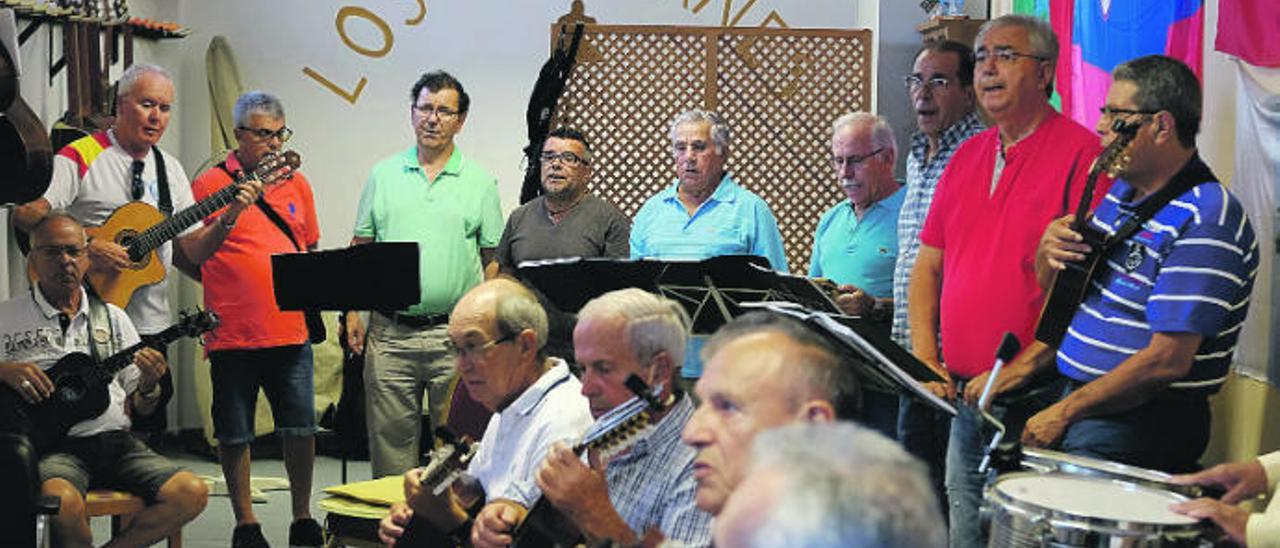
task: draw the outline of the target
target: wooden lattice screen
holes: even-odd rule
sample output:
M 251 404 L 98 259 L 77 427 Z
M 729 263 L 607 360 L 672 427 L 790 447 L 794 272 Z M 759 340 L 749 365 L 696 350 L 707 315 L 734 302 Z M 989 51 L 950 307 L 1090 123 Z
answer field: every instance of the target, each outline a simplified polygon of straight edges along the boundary
M 633 217 L 645 200 L 672 182 L 675 170 L 669 137 L 669 123 L 677 113 L 693 108 L 714 109 L 724 116 L 733 131 L 728 169 L 741 184 L 763 197 L 777 216 L 792 272 L 807 271 L 814 230 L 821 213 L 842 198 L 829 165 L 830 124 L 843 113 L 870 109 L 870 30 L 842 30 L 586 25 L 575 68 L 558 105 L 554 125 L 569 125 L 584 131 L 592 143 L 595 161 L 594 191 Z M 558 37 L 561 26 L 555 25 L 551 34 Z

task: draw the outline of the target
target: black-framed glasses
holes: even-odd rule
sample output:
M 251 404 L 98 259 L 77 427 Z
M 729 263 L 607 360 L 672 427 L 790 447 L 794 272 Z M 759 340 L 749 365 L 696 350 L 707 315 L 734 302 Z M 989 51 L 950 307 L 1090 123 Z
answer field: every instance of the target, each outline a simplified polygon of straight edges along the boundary
M 447 107 L 439 107 L 428 104 L 426 105 L 415 105 L 413 107 L 417 113 L 425 118 L 430 118 L 433 113 L 439 121 L 450 121 L 456 119 L 460 114 L 460 112 Z
M 140 160 L 133 160 L 131 167 L 131 195 L 133 201 L 141 200 L 144 192 L 144 183 L 142 176 L 145 167 L 145 163 Z
M 914 93 L 924 89 L 935 90 L 933 89 L 942 90 L 954 83 L 954 79 L 938 76 L 926 79 L 916 75 L 908 75 L 903 78 L 904 84 L 909 91 Z
M 885 147 L 880 147 L 867 154 L 863 155 L 837 156 L 833 156 L 831 162 L 838 169 L 848 166 L 857 167 L 863 164 L 867 160 L 875 156 L 885 150 Z
M 68 256 L 74 259 L 81 257 L 85 252 L 87 246 L 81 245 L 41 245 L 39 246 L 34 246 L 33 249 L 48 259 L 55 260 L 60 258 L 64 255 Z
M 544 152 L 540 153 L 539 158 L 543 166 L 548 165 L 557 160 L 570 167 L 575 167 L 588 164 L 588 161 L 584 158 L 571 151 L 562 151 L 560 152 Z
M 1157 114 L 1158 111 L 1135 109 L 1120 108 L 1107 106 L 1104 106 L 1099 108 L 1102 118 L 1113 119 L 1118 116 L 1139 115 L 1149 116 L 1152 115 Z
M 991 51 L 982 49 L 975 52 L 974 59 L 976 65 L 981 65 L 990 59 L 1001 65 L 1008 65 L 1020 58 L 1029 58 L 1041 62 L 1048 61 L 1047 57 L 1039 55 L 1019 52 L 1008 48 L 1002 48 Z
M 511 333 L 484 343 L 467 342 L 460 346 L 450 339 L 447 339 L 442 343 L 447 353 L 454 357 L 467 358 L 476 356 L 481 354 L 496 346 L 515 340 L 518 335 L 517 333 Z
M 266 140 L 273 137 L 279 139 L 282 143 L 288 141 L 294 132 L 286 126 L 282 127 L 278 130 L 273 131 L 265 128 L 251 128 L 242 126 L 238 128 L 262 140 Z

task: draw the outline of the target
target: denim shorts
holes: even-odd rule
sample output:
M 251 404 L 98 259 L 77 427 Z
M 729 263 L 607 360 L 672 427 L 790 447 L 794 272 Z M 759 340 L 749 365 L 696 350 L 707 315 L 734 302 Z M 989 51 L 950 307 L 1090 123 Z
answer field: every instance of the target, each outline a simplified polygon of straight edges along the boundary
M 166 458 L 157 454 L 135 438 L 130 432 L 121 430 L 106 432 L 83 438 L 65 438 L 53 453 L 41 458 L 38 467 L 42 483 L 54 478 L 60 478 L 69 482 L 83 494 L 90 488 L 104 488 L 129 492 L 144 499 L 150 504 L 156 502 L 156 496 L 162 485 L 181 470 Z
M 212 413 L 215 437 L 221 444 L 232 445 L 247 444 L 254 439 L 255 410 L 259 388 L 264 392 L 271 407 L 277 433 L 284 436 L 309 436 L 315 433 L 314 377 L 312 351 L 309 344 L 258 349 L 210 351 L 209 356 L 211 364 L 210 372 L 213 390 Z

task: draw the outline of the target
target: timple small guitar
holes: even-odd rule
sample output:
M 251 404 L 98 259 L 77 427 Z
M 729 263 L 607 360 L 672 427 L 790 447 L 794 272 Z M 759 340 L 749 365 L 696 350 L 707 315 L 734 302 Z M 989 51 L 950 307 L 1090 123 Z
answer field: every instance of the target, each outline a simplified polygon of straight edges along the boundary
M 113 212 L 101 226 L 85 229 L 90 238 L 112 240 L 126 249 L 131 263 L 127 268 L 117 271 L 104 268 L 91 267 L 86 276 L 89 283 L 103 300 L 123 308 L 127 305 L 135 291 L 143 286 L 158 283 L 166 277 L 166 266 L 160 260 L 155 250 L 195 223 L 234 201 L 238 190 L 237 184 L 249 179 L 257 179 L 265 185 L 270 185 L 286 177 L 300 166 L 300 156 L 294 151 L 265 155 L 252 173 L 214 193 L 200 202 L 175 214 L 168 219 L 155 207 L 140 201 L 129 202 Z
M 420 474 L 420 482 L 424 490 L 428 490 L 433 496 L 439 496 L 452 486 L 461 476 L 478 449 L 478 445 L 465 436 L 460 438 L 443 428 L 437 428 L 436 437 L 442 443 L 431 452 L 428 462 Z M 402 548 L 424 546 L 440 546 L 452 544 L 446 532 L 441 531 L 425 517 L 415 515 L 405 529 L 395 546 Z
M 42 452 L 56 445 L 70 427 L 79 422 L 98 416 L 106 410 L 110 402 L 108 386 L 118 371 L 132 363 L 133 355 L 144 346 L 163 345 L 186 336 L 196 336 L 218 326 L 218 318 L 210 311 L 199 311 L 193 314 L 183 314 L 178 322 L 155 336 L 147 343 L 141 342 L 118 352 L 96 364 L 88 354 L 76 352 L 66 355 L 50 368 L 44 371 L 55 387 L 49 398 L 27 407 L 30 429 L 29 436 L 34 447 Z M 11 397 L 22 398 L 14 390 L 6 388 Z
M 1055 348 L 1060 344 L 1064 337 L 1077 308 L 1082 301 L 1091 279 L 1102 258 L 1102 251 L 1108 236 L 1088 224 L 1089 210 L 1096 182 L 1102 173 L 1109 172 L 1113 178 L 1125 169 L 1129 160 L 1125 151 L 1142 124 L 1141 120 L 1127 123 L 1122 120 L 1116 120 L 1112 127 L 1115 137 L 1100 154 L 1088 174 L 1086 184 L 1070 227 L 1082 235 L 1091 250 L 1082 261 L 1068 262 L 1065 269 L 1057 272 L 1043 306 L 1035 331 L 1035 339 Z
M 602 462 L 624 450 L 652 429 L 652 419 L 671 403 L 658 401 L 648 387 L 639 377 L 633 374 L 624 383 L 636 395 L 599 418 L 586 433 L 580 443 L 574 446 L 574 453 L 581 455 L 588 451 L 595 451 Z M 542 496 L 530 509 L 524 519 L 512 534 L 514 548 L 549 548 L 559 546 L 576 546 L 585 542 L 583 536 L 557 508 Z

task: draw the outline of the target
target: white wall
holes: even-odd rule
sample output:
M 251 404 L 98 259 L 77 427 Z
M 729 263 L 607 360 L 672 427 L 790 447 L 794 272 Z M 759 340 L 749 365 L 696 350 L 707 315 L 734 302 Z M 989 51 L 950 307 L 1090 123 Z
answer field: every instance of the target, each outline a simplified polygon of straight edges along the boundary
M 420 26 L 406 26 L 403 21 L 419 13 L 416 1 L 350 2 L 384 19 L 393 39 L 390 51 L 382 58 L 365 57 L 345 46 L 334 24 L 341 5 L 299 1 L 263 2 L 232 0 L 217 2 L 183 0 L 177 18 L 195 29 L 190 37 L 157 53 L 161 62 L 177 69 L 180 91 L 175 126 L 165 144 L 179 154 L 190 171 L 209 156 L 209 119 L 204 54 L 211 37 L 225 35 L 235 54 L 244 86 L 277 92 L 285 102 L 289 125 L 297 131 L 291 145 L 303 154 L 304 169 L 315 186 L 323 235 L 321 247 L 342 246 L 349 238 L 356 203 L 368 169 L 376 161 L 412 145 L 408 90 L 419 75 L 427 69 L 444 68 L 460 78 L 472 98 L 471 113 L 459 141 L 464 150 L 499 177 L 504 210 L 518 206 L 521 150 L 526 143 L 524 117 L 529 92 L 548 53 L 549 25 L 569 9 L 569 1 L 442 0 L 427 2 L 427 13 Z M 732 20 L 743 10 L 737 26 L 759 26 L 773 11 L 790 26 L 852 28 L 871 26 L 876 21 L 848 0 L 707 1 L 698 13 L 692 12 L 701 0 L 664 0 L 658 1 L 610 0 L 586 2 L 586 12 L 602 23 L 635 24 L 722 25 L 726 3 Z M 373 50 L 383 46 L 382 33 L 366 19 L 349 16 L 344 27 L 354 43 Z M 348 90 L 362 77 L 368 80 L 355 105 L 344 100 L 302 72 L 306 66 Z

